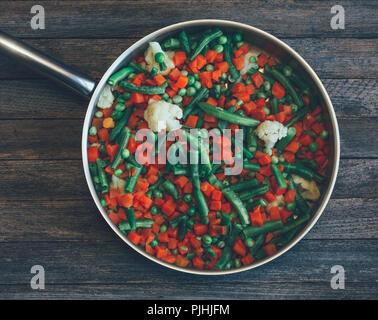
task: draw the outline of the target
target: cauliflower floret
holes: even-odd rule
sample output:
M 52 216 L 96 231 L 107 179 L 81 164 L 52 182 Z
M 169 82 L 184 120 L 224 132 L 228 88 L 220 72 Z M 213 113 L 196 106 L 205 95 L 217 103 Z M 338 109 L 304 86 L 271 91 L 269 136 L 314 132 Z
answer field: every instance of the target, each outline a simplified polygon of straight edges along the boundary
M 124 194 L 124 192 L 126 181 L 114 175 L 112 175 L 112 179 L 110 184 L 110 188 L 114 188 L 120 190 L 120 193 L 123 194 Z
M 287 129 L 284 125 L 277 121 L 274 121 L 266 120 L 259 125 L 255 131 L 255 132 L 259 138 L 263 140 L 265 143 L 265 147 L 269 149 L 272 149 L 277 141 L 283 138 L 287 135 Z
M 293 180 L 296 185 L 299 185 L 300 189 L 302 189 L 303 191 L 300 190 L 300 192 L 303 197 L 304 198 L 308 200 L 315 200 L 319 199 L 320 195 L 320 192 L 316 183 L 314 180 L 310 181 L 307 180 L 297 175 L 293 174 L 292 173 Z
M 175 66 L 172 60 L 173 56 L 172 53 L 164 52 L 161 48 L 159 43 L 157 42 L 150 42 L 148 48 L 145 53 L 145 58 L 146 64 L 141 65 L 143 67 L 150 72 L 154 66 L 158 69 L 160 74 L 167 75 L 171 70 L 171 69 L 175 68 Z M 156 53 L 158 53 L 159 52 L 163 53 L 165 58 L 164 61 L 167 67 L 164 71 L 161 71 L 158 63 L 156 63 L 155 58 L 154 59 Z
M 111 87 L 108 85 L 106 85 L 101 93 L 98 101 L 97 106 L 102 109 L 106 109 L 111 107 L 114 101 L 114 97 L 112 93 Z
M 158 132 L 165 129 L 170 131 L 182 128 L 179 120 L 184 116 L 182 110 L 179 106 L 163 101 L 158 101 L 150 100 L 147 108 L 144 113 L 144 117 L 147 122 L 150 129 L 156 132 Z

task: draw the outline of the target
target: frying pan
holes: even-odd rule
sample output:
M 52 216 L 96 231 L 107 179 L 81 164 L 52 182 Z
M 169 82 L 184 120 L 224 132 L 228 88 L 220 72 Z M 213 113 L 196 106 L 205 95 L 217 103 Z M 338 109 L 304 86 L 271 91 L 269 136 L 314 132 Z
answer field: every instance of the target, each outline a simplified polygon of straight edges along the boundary
M 76 70 L 0 31 L 0 52 L 53 79 L 88 99 L 89 103 L 83 125 L 82 140 L 82 153 L 83 167 L 86 179 L 90 192 L 97 207 L 106 221 L 116 234 L 132 248 L 149 259 L 166 267 L 188 273 L 210 275 L 230 274 L 258 267 L 275 259 L 291 248 L 306 235 L 320 217 L 327 204 L 332 192 L 335 183 L 339 165 L 340 141 L 337 121 L 331 101 L 325 89 L 317 75 L 301 56 L 286 44 L 270 34 L 261 30 L 242 23 L 222 20 L 210 20 L 206 19 L 183 22 L 168 26 L 152 33 L 139 40 L 120 55 L 108 69 L 98 83 L 90 77 Z M 92 118 L 95 112 L 98 99 L 108 79 L 114 72 L 127 65 L 130 60 L 143 53 L 150 41 L 159 41 L 168 37 L 184 27 L 188 32 L 216 26 L 228 31 L 241 31 L 244 38 L 259 48 L 275 56 L 282 62 L 291 66 L 302 78 L 306 79 L 313 91 L 318 95 L 320 102 L 325 111 L 325 120 L 326 128 L 331 133 L 330 137 L 331 149 L 327 174 L 328 178 L 326 185 L 322 191 L 322 195 L 312 218 L 300 233 L 286 246 L 273 255 L 250 265 L 235 269 L 220 271 L 209 271 L 184 268 L 167 263 L 148 254 L 143 250 L 135 245 L 112 223 L 103 207 L 95 190 L 89 170 L 87 154 L 87 144 L 88 132 Z

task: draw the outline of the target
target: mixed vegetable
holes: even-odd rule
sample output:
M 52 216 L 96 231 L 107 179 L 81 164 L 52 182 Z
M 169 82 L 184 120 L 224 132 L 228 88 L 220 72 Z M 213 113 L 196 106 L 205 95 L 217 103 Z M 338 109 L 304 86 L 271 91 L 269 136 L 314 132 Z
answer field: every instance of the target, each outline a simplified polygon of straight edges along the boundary
M 161 43 L 151 42 L 144 53 L 111 76 L 98 101 L 98 107 L 89 130 L 88 161 L 94 184 L 103 206 L 114 224 L 136 245 L 158 258 L 181 267 L 215 270 L 226 270 L 251 264 L 273 254 L 288 244 L 306 225 L 321 194 L 319 188 L 324 184 L 329 152 L 328 133 L 324 125 L 321 106 L 309 87 L 291 68 L 249 44 L 239 32 L 229 33 L 216 28 L 193 33 L 183 30 Z M 208 139 L 209 148 L 191 134 L 190 128 L 232 130 L 231 138 L 221 134 L 216 138 L 218 144 L 231 147 L 219 157 L 214 152 L 214 139 Z M 207 161 L 184 164 L 169 160 L 177 157 L 177 152 Z M 146 163 L 141 161 L 137 148 L 142 145 L 153 152 L 153 159 Z M 226 169 L 233 167 L 238 156 L 244 166 L 239 175 L 226 175 Z M 137 140 L 137 130 L 150 129 L 148 142 Z M 165 139 L 170 132 L 180 132 L 184 141 L 171 141 Z M 236 131 L 243 129 L 242 143 L 236 139 Z M 157 161 L 165 154 L 168 159 L 166 163 Z

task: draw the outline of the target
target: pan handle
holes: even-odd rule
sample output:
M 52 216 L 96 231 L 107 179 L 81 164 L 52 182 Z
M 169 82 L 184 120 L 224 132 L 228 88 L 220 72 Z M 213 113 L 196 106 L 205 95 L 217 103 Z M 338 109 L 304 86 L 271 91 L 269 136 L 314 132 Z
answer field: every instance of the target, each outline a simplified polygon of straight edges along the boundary
M 90 77 L 82 73 L 77 71 L 70 67 L 43 53 L 36 49 L 9 35 L 0 31 L 0 53 L 4 54 L 15 60 L 24 64 L 28 67 L 44 75 L 73 90 L 88 99 L 90 98 L 96 86 L 96 81 Z

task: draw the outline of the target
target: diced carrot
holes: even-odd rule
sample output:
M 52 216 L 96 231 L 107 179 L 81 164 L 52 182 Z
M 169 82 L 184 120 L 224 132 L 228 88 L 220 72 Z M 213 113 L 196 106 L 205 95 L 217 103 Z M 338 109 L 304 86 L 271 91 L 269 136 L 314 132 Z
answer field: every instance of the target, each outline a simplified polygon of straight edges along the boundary
M 221 210 L 221 206 L 222 207 L 221 201 L 213 201 L 215 200 L 211 201 L 210 206 L 210 210 L 214 210 L 217 211 Z
M 108 117 L 104 119 L 103 122 L 103 127 L 106 128 L 114 128 L 115 124 L 113 118 L 109 117 Z
M 277 82 L 276 81 L 273 85 L 272 90 L 272 94 L 279 99 L 282 99 L 284 97 L 286 92 L 283 86 L 282 86 Z
M 247 249 L 244 243 L 241 239 L 239 239 L 234 243 L 233 247 L 233 251 L 237 254 L 243 256 L 245 256 L 247 253 Z
M 222 62 L 215 64 L 215 68 L 219 70 L 223 73 L 227 72 L 229 68 L 229 66 L 227 62 L 225 61 L 223 62 Z
M 305 146 L 310 145 L 308 144 L 312 143 L 312 139 L 310 135 L 306 133 L 306 134 L 300 137 L 299 140 L 300 143 Z
M 277 251 L 275 245 L 270 243 L 268 244 L 263 247 L 263 249 L 268 256 L 272 255 Z
M 283 156 L 286 162 L 290 162 L 291 163 L 295 162 L 295 154 L 294 154 L 291 152 L 283 152 L 282 156 Z
M 133 242 L 136 245 L 138 245 L 142 238 L 139 234 L 134 231 L 131 231 L 128 236 L 129 240 Z
M 164 247 L 160 246 L 156 246 L 155 249 L 156 253 L 156 257 L 160 259 L 168 255 L 168 249 Z
M 222 203 L 222 205 L 221 209 L 222 213 L 231 213 L 232 209 L 231 205 L 228 201 L 227 203 Z
M 96 162 L 96 158 L 97 160 L 99 157 L 99 151 L 98 146 L 93 146 L 89 147 L 87 151 L 88 157 L 88 161 L 91 162 Z
M 185 88 L 187 86 L 188 82 L 188 77 L 181 75 L 180 74 L 179 78 L 178 78 L 176 83 L 177 87 L 181 88 Z
M 188 193 L 192 193 L 192 184 L 193 183 L 189 182 L 184 186 L 183 191 L 183 193 L 187 194 Z
M 154 78 L 155 81 L 158 86 L 159 84 L 159 86 L 164 84 L 166 81 L 166 79 L 163 75 L 159 73 L 160 74 L 155 75 Z
M 281 122 L 279 123 L 283 123 L 285 121 L 286 115 L 284 112 L 280 112 L 275 115 L 276 121 Z
M 242 264 L 244 265 L 248 265 L 252 263 L 253 262 L 253 258 L 252 258 L 251 254 L 248 254 L 242 258 L 241 259 Z
M 193 115 L 189 115 L 185 123 L 185 125 L 190 127 L 195 128 L 198 120 L 200 118 L 197 116 Z
M 260 67 L 264 67 L 265 65 L 266 63 L 267 65 L 268 60 L 267 56 L 265 54 L 261 53 L 258 57 L 257 59 L 257 63 Z
M 293 153 L 294 154 L 299 150 L 300 146 L 300 144 L 296 141 L 291 141 L 285 148 L 285 150 Z
M 259 164 L 262 165 L 266 165 L 270 163 L 271 163 L 272 159 L 271 159 L 270 155 L 266 154 L 265 155 L 259 158 L 258 159 Z
M 161 242 L 167 242 L 169 241 L 168 232 L 160 232 L 158 237 L 158 241 Z
M 186 267 L 189 263 L 190 261 L 183 256 L 182 255 L 178 255 L 177 254 L 176 259 L 177 266 L 184 267 Z
M 254 211 L 249 213 L 250 218 L 251 220 L 251 224 L 254 226 L 263 226 L 263 222 L 260 209 L 260 205 L 258 205 L 254 210 Z
M 283 222 L 286 223 L 287 219 L 292 215 L 293 211 L 290 211 L 285 208 L 282 208 L 280 211 L 280 215 Z
M 216 50 L 209 50 L 211 49 L 207 50 L 206 55 L 206 59 L 208 63 L 213 63 L 215 61 L 217 54 L 218 54 Z
M 187 59 L 186 54 L 184 51 L 177 51 L 174 56 L 173 59 L 173 63 L 174 61 L 175 66 L 179 66 L 185 63 L 186 59 Z
M 206 122 L 215 123 L 219 120 L 217 118 L 211 115 L 207 114 L 204 115 L 204 121 Z
M 269 191 L 265 193 L 264 196 L 264 197 L 269 203 L 272 202 L 276 199 L 276 196 L 270 191 Z
M 188 182 L 189 181 L 187 177 L 183 175 L 182 175 L 178 177 L 177 177 L 174 182 L 176 184 L 181 188 L 183 188 Z
M 290 203 L 295 201 L 296 191 L 297 190 L 288 190 L 285 195 L 285 202 Z
M 240 49 L 244 55 L 248 53 L 249 52 L 251 47 L 249 47 L 251 46 L 247 44 L 243 44 L 243 45 L 239 47 L 239 51 Z
M 107 128 L 100 128 L 102 129 L 98 130 L 98 136 L 101 141 L 105 142 L 109 140 L 109 133 Z
M 252 79 L 254 83 L 257 88 L 260 88 L 261 86 L 264 82 L 264 80 L 259 72 L 257 72 L 251 76 L 251 80 Z
M 244 61 L 243 57 L 234 57 L 236 58 L 232 58 L 232 61 L 235 66 L 235 67 L 237 70 L 241 70 L 244 66 Z
M 109 217 L 113 223 L 113 224 L 117 225 L 120 221 L 121 223 L 121 220 L 117 213 L 112 212 L 108 215 Z
M 198 269 L 202 269 L 204 268 L 204 264 L 205 264 L 203 260 L 199 257 L 197 256 L 193 258 L 192 261 L 194 268 Z
M 118 197 L 117 200 L 118 204 L 123 207 L 128 208 L 129 208 L 133 205 L 133 201 L 134 195 L 131 193 L 127 193 L 123 195 Z
M 162 207 L 162 212 L 168 216 L 172 215 L 176 208 L 176 204 L 172 201 L 167 201 L 167 203 L 166 201 Z
M 197 235 L 202 235 L 206 234 L 208 230 L 208 226 L 204 224 L 197 223 L 196 222 L 193 226 L 194 233 Z
M 172 80 L 177 81 L 180 76 L 181 76 L 181 71 L 177 68 L 175 68 L 171 70 L 169 74 L 169 78 Z
M 271 208 L 269 214 L 270 212 L 270 219 L 273 220 L 280 220 L 281 218 L 279 208 L 280 207 L 276 206 Z
M 222 198 L 223 193 L 221 191 L 217 190 L 213 190 L 211 194 L 211 199 L 216 201 L 220 201 Z

